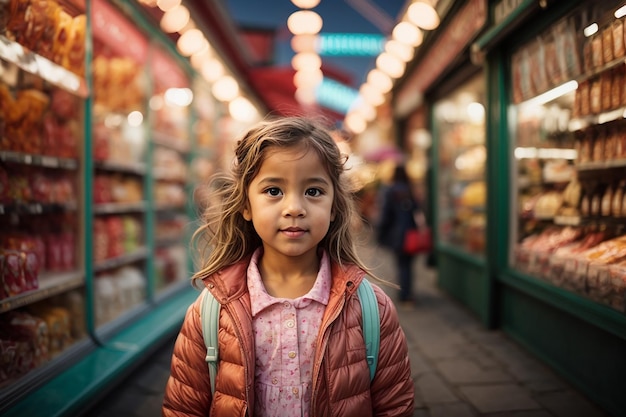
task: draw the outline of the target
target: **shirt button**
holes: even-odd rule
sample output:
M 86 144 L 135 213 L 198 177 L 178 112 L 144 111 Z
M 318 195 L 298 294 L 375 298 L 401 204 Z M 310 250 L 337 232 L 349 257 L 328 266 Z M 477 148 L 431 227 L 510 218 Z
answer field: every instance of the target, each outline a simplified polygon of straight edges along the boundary
M 283 305 L 284 305 L 285 308 L 290 308 L 291 306 L 291 304 L 289 302 L 285 301 Z
M 291 350 L 288 354 L 288 357 L 292 359 L 294 359 L 296 356 L 296 352 L 292 351 Z
M 286 326 L 289 328 L 293 328 L 295 325 L 295 324 L 294 320 L 289 320 L 286 322 Z
M 295 387 L 292 389 L 293 394 L 297 394 L 296 395 L 299 393 L 299 389 Z
M 272 380 L 272 384 L 276 385 L 278 384 L 278 380 L 277 378 L 273 378 Z

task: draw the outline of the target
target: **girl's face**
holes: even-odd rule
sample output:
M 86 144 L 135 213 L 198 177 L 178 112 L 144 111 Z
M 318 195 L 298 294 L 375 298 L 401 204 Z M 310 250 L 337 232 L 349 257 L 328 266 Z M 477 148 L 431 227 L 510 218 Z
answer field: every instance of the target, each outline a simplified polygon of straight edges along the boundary
M 248 203 L 243 212 L 243 217 L 252 223 L 263 242 L 265 256 L 284 256 L 295 257 L 316 254 L 317 245 L 325 236 L 334 217 L 332 210 L 334 197 L 333 184 L 316 152 L 298 147 L 292 149 L 270 150 L 259 171 L 248 187 Z

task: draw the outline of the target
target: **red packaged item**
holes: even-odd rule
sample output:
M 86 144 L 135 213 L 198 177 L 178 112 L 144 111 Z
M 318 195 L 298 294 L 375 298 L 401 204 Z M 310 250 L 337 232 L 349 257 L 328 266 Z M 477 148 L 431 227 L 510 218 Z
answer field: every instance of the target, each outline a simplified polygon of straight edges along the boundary
M 26 290 L 26 286 L 20 258 L 20 252 L 17 251 L 8 250 L 4 252 L 4 256 L 2 268 L 2 283 L 4 287 L 4 293 L 11 297 L 21 293 Z
M 75 269 L 76 263 L 76 250 L 75 239 L 74 234 L 70 231 L 66 231 L 61 234 L 60 239 L 61 249 L 62 259 L 61 257 L 62 265 L 62 270 L 69 271 Z
M 63 269 L 62 252 L 62 246 L 60 243 L 58 234 L 54 233 L 49 233 L 44 237 L 46 249 L 46 269 L 49 271 L 60 271 Z
M 72 119 L 77 118 L 78 107 L 77 105 L 76 98 L 70 93 L 62 89 L 55 89 L 52 93 L 51 109 L 58 118 L 62 120 L 68 120 Z
M 108 236 L 108 257 L 111 258 L 120 256 L 124 254 L 124 232 L 122 219 L 118 216 L 111 216 L 106 219 L 106 232 Z
M 98 204 L 109 203 L 112 201 L 111 190 L 110 177 L 106 175 L 101 174 L 97 174 L 94 179 L 93 196 L 94 194 L 94 203 Z
M 33 170 L 30 174 L 29 179 L 32 197 L 32 201 L 39 203 L 52 203 L 52 186 L 51 181 L 49 176 L 45 175 L 43 171 L 39 170 Z
M 59 141 L 60 143 L 59 134 L 59 124 L 53 114 L 49 112 L 45 115 L 43 120 L 42 139 L 42 148 L 45 155 L 55 156 L 59 156 Z
M 0 334 L 10 336 L 11 339 L 24 341 L 28 343 L 33 353 L 33 361 L 29 365 L 25 364 L 22 368 L 30 370 L 44 363 L 49 360 L 49 331 L 46 323 L 41 319 L 25 312 L 21 311 L 9 311 L 3 318 L 0 328 Z
M 107 228 L 106 221 L 101 218 L 96 218 L 94 221 L 94 237 L 93 248 L 94 258 L 96 262 L 101 262 L 107 259 L 108 255 L 109 237 L 107 232 Z
M 27 251 L 29 252 L 21 252 L 20 257 L 22 273 L 23 273 L 25 288 L 28 291 L 37 289 L 39 286 L 38 278 L 39 274 L 40 264 L 36 254 L 33 252 Z
M 77 135 L 78 125 L 76 121 L 68 121 L 64 123 L 59 125 L 59 138 L 61 150 L 60 152 L 60 156 L 66 158 L 77 158 L 78 154 L 77 145 Z
M 105 161 L 110 158 L 109 145 L 109 131 L 103 123 L 101 123 L 94 126 L 93 132 L 94 150 L 94 159 L 97 161 Z

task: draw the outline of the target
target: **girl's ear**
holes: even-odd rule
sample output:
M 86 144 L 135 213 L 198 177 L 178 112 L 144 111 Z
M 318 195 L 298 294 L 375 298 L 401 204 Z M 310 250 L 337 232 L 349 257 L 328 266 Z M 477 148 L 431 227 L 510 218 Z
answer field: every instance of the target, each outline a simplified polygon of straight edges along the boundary
M 247 221 L 251 221 L 252 219 L 252 217 L 251 212 L 247 206 L 243 209 L 242 214 L 243 218 Z

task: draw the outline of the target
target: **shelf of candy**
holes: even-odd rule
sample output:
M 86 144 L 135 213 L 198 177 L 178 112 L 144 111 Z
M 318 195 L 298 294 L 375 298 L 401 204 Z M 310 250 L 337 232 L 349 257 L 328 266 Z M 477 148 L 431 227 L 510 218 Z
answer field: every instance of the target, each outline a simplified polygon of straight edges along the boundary
M 518 104 L 535 97 L 544 92 L 565 82 L 581 76 L 583 69 L 581 64 L 579 43 L 577 34 L 582 30 L 577 27 L 577 18 L 569 17 L 560 21 L 536 39 L 513 54 L 511 63 L 512 73 L 512 85 L 513 103 Z
M 93 150 L 96 169 L 103 171 L 122 172 L 139 175 L 144 175 L 146 171 L 145 156 L 146 141 L 143 126 L 143 104 L 145 97 L 143 89 L 144 75 L 139 64 L 130 57 L 109 57 L 103 51 L 94 58 L 94 105 Z
M 73 290 L 23 308 L 7 312 L 0 315 L 0 389 L 11 384 L 31 371 L 44 365 L 59 356 L 76 342 L 86 338 L 86 333 L 84 319 L 84 297 L 81 291 Z
M 154 185 L 154 198 L 157 210 L 161 211 L 180 210 L 184 209 L 187 201 L 187 195 L 184 186 L 178 183 L 156 182 Z
M 144 212 L 147 206 L 143 194 L 143 179 L 137 176 L 105 172 L 103 173 L 97 173 L 94 177 L 93 192 L 95 206 L 93 211 L 97 214 L 110 214 L 130 212 Z
M 173 246 L 169 247 L 158 248 L 155 254 L 155 288 L 159 291 L 164 289 L 176 283 L 187 280 L 191 277 L 188 272 L 187 257 L 187 252 L 185 246 Z
M 181 154 L 173 150 L 166 148 L 161 148 L 157 147 L 153 153 L 153 175 L 155 180 L 172 182 L 185 183 L 188 179 L 188 169 L 185 161 Z
M 94 284 L 95 292 L 95 317 L 96 325 L 99 326 L 117 318 L 126 312 L 142 304 L 146 299 L 146 280 L 140 268 L 131 264 L 123 267 L 100 273 L 96 277 Z
M 84 78 L 86 19 L 84 11 L 72 3 L 66 1 L 58 2 L 51 0 L 7 0 L 0 11 L 0 58 L 12 63 L 24 70 L 40 77 L 50 83 L 56 85 L 82 97 L 86 97 L 87 90 Z
M 181 244 L 185 238 L 188 225 L 189 227 L 189 219 L 185 214 L 175 213 L 171 217 L 169 215 L 159 219 L 156 223 L 155 236 L 157 247 L 170 246 L 176 244 Z
M 75 169 L 77 165 L 79 139 L 82 135 L 79 112 L 82 107 L 79 98 L 63 90 L 43 84 L 39 78 L 19 71 L 14 77 L 0 76 L 0 151 L 2 160 L 29 165 Z
M 143 260 L 147 257 L 147 250 L 143 245 L 143 223 L 137 215 L 125 214 L 127 215 L 107 215 L 99 216 L 94 219 L 93 253 L 96 271 L 103 271 L 115 268 L 131 263 Z
M 517 269 L 545 280 L 557 286 L 619 309 L 623 312 L 624 286 L 623 264 L 626 259 L 626 235 L 623 230 L 603 228 L 596 226 L 573 227 L 569 226 L 561 227 L 554 226 L 546 228 L 543 232 L 524 238 L 515 251 L 515 265 Z
M 68 290 L 81 286 L 84 282 L 84 274 L 77 269 L 77 245 L 76 226 L 70 215 L 36 216 L 19 219 L 26 224 L 7 223 L 3 222 L 2 227 L 6 231 L 0 239 L 0 276 L 2 284 L 0 291 L 0 313 L 24 306 Z
M 189 153 L 191 149 L 189 122 L 189 107 L 193 99 L 193 94 L 189 86 L 188 78 L 177 62 L 166 52 L 160 48 L 154 48 L 151 58 L 154 87 L 154 94 L 150 100 L 150 107 L 153 112 L 151 131 L 151 138 L 156 145 L 169 148 L 183 154 Z
M 626 73 L 624 63 L 625 49 L 624 20 L 607 14 L 607 18 L 598 21 L 599 27 L 597 32 L 584 40 L 583 47 L 583 73 L 577 78 L 579 83 L 572 115 L 576 118 L 574 125 L 576 130 L 589 125 L 600 124 L 613 120 L 621 119 L 626 106 L 626 94 L 624 87 Z

